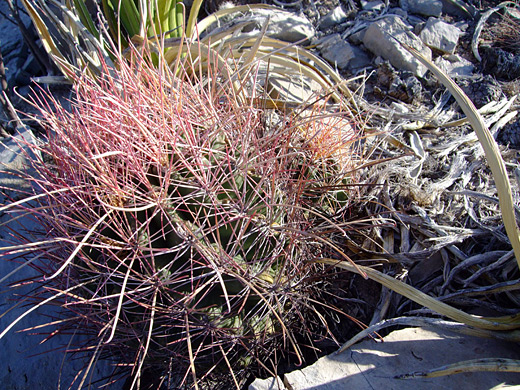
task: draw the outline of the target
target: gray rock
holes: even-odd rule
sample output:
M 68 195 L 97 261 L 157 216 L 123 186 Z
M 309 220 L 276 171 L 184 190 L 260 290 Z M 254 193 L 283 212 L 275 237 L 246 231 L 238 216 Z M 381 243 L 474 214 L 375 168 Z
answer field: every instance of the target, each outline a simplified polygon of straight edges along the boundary
M 349 63 L 354 57 L 354 52 L 352 46 L 344 40 L 343 40 L 339 34 L 333 34 L 320 45 L 320 48 L 322 57 L 335 66 L 339 69 L 346 69 Z
M 365 33 L 363 40 L 364 45 L 376 56 L 380 56 L 389 61 L 395 68 L 412 71 L 416 76 L 423 77 L 428 69 L 412 56 L 399 42 L 406 44 L 414 48 L 420 52 L 427 58 L 431 60 L 431 50 L 414 34 L 410 30 L 410 26 L 405 24 L 398 16 L 390 15 L 371 24 Z
M 443 9 L 443 4 L 441 0 L 400 0 L 400 5 L 404 10 L 408 12 L 425 16 L 431 16 L 440 17 Z
M 306 80 L 292 75 L 285 75 L 284 77 L 278 76 L 270 76 L 267 82 L 267 90 L 271 99 L 278 101 L 282 104 L 289 103 L 300 104 L 311 101 L 317 97 L 317 93 L 321 92 L 322 86 L 314 80 Z
M 439 68 L 449 75 L 452 79 L 458 79 L 472 77 L 474 70 L 474 65 L 469 61 L 457 55 L 452 55 L 445 57 L 438 57 L 434 62 Z
M 520 357 L 518 350 L 510 343 L 455 334 L 448 332 L 427 330 L 419 328 L 409 328 L 393 332 L 384 338 L 384 343 L 377 343 L 372 340 L 363 341 L 341 354 L 332 354 L 322 358 L 311 366 L 286 374 L 284 378 L 285 389 L 298 390 L 324 389 L 329 390 L 351 389 L 362 390 L 385 389 L 413 390 L 424 389 L 447 389 L 470 390 L 490 389 L 503 383 L 512 384 L 518 383 L 518 375 L 511 373 L 491 373 L 487 372 L 469 373 L 433 378 L 423 378 L 417 377 L 410 380 L 395 379 L 396 375 L 428 370 L 440 366 L 465 360 L 489 357 L 514 358 Z
M 342 23 L 346 20 L 348 16 L 342 8 L 341 6 L 338 6 L 335 8 L 325 16 L 321 20 L 319 24 L 319 29 L 324 31 L 338 24 Z
M 390 8 L 389 10 L 389 14 L 394 14 L 402 17 L 403 18 L 407 18 L 408 14 L 406 11 L 401 8 L 397 7 L 395 8 Z
M 269 20 L 268 27 L 266 33 L 267 36 L 288 42 L 301 42 L 305 44 L 309 43 L 311 38 L 315 36 L 315 31 L 311 22 L 304 16 L 299 16 L 293 13 L 281 10 L 263 9 L 252 9 L 247 12 L 241 13 L 233 13 L 225 16 L 213 23 L 208 28 L 208 33 L 220 33 L 228 31 L 235 25 L 242 24 L 241 32 L 237 34 L 243 37 L 256 37 Z
M 478 13 L 474 6 L 467 1 L 447 0 L 441 0 L 443 5 L 442 10 L 443 13 L 453 16 L 463 17 L 467 18 L 468 16 L 473 17 Z
M 431 48 L 438 50 L 445 53 L 453 54 L 458 43 L 459 37 L 463 34 L 460 29 L 441 20 L 436 18 L 430 17 L 427 21 L 419 36 L 424 43 Z
M 274 378 L 262 379 L 255 379 L 253 383 L 249 385 L 248 390 L 274 390 L 285 389 L 285 387 L 282 381 L 278 376 Z
M 347 37 L 347 40 L 351 43 L 355 45 L 359 45 L 362 44 L 364 35 L 366 31 L 366 27 L 362 29 L 357 31 L 351 34 Z
M 357 71 L 368 67 L 372 65 L 372 61 L 370 57 L 366 52 L 366 51 L 362 49 L 357 46 L 352 46 L 353 54 L 353 58 L 349 61 L 348 66 L 348 70 L 353 71 Z
M 361 5 L 363 10 L 370 11 L 380 11 L 384 8 L 385 4 L 380 0 L 373 0 L 371 1 L 361 0 Z
M 244 22 L 250 22 L 250 27 L 243 32 L 252 32 L 255 30 L 260 30 L 269 18 L 270 19 L 266 34 L 273 38 L 288 42 L 299 42 L 308 43 L 315 34 L 314 28 L 311 22 L 304 16 L 300 16 L 292 13 L 279 10 L 260 9 L 256 9 L 242 16 L 233 15 L 234 17 L 231 22 L 234 24 Z M 221 28 L 226 29 L 227 25 Z

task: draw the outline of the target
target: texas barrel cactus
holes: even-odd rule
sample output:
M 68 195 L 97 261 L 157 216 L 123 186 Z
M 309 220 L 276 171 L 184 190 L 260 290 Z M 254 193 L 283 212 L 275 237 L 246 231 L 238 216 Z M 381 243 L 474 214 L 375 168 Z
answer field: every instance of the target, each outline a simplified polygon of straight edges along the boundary
M 346 185 L 357 159 L 353 146 L 358 136 L 342 115 L 331 117 L 316 111 L 299 114 L 280 114 L 277 120 L 266 120 L 269 113 L 253 93 L 245 94 L 246 82 L 237 90 L 235 77 L 213 70 L 195 80 L 196 71 L 186 74 L 153 67 L 134 53 L 135 58 L 95 80 L 78 76 L 70 111 L 48 97 L 38 102 L 48 137 L 41 147 L 41 161 L 35 162 L 40 176 L 32 178 L 41 193 L 30 212 L 38 220 L 47 238 L 31 250 L 43 255 L 37 269 L 42 272 L 45 289 L 40 290 L 74 315 L 61 323 L 61 331 L 75 330 L 91 335 L 90 342 L 77 348 L 103 356 L 115 354 L 128 369 L 131 387 L 173 388 L 196 385 L 213 388 L 243 385 L 248 370 L 253 366 L 272 373 L 282 356 L 297 362 L 302 359 L 301 339 L 307 344 L 327 333 L 324 318 L 316 307 L 316 282 L 323 270 L 313 260 L 334 251 L 331 236 L 343 233 L 338 219 L 349 202 Z M 312 327 L 305 320 L 314 315 Z

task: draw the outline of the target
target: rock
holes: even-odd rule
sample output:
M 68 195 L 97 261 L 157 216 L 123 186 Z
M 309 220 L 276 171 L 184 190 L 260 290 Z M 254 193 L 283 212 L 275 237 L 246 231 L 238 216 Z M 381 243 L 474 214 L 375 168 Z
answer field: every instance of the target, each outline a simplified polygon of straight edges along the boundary
M 477 15 L 477 11 L 473 5 L 466 1 L 462 2 L 463 1 L 446 0 L 442 0 L 442 12 L 452 16 L 463 17 L 467 18 L 468 16 L 473 18 Z
M 437 66 L 450 76 L 451 78 L 456 79 L 472 77 L 474 70 L 474 65 L 469 61 L 459 56 L 454 54 L 446 57 L 438 57 L 434 62 Z
M 267 90 L 271 99 L 284 103 L 288 103 L 301 104 L 309 101 L 314 98 L 316 98 L 318 93 L 322 91 L 322 86 L 314 80 L 308 80 L 293 76 L 292 77 L 288 76 L 283 77 L 277 76 L 270 76 L 267 83 Z
M 510 148 L 516 149 L 520 149 L 520 121 L 516 118 L 511 122 L 510 122 L 504 126 L 504 128 L 500 130 L 499 135 L 498 133 L 497 141 L 504 145 L 506 145 Z
M 284 389 L 285 387 L 282 380 L 281 380 L 278 376 L 274 378 L 262 379 L 255 379 L 253 383 L 249 385 L 248 390 L 275 390 Z
M 381 56 L 392 64 L 395 68 L 412 71 L 416 76 L 423 77 L 427 71 L 427 68 L 411 55 L 399 42 L 404 43 L 414 48 L 420 52 L 427 58 L 431 60 L 432 55 L 430 49 L 414 34 L 410 30 L 411 27 L 407 25 L 397 16 L 390 15 L 373 23 L 369 26 L 363 38 L 364 45 L 376 56 Z
M 325 16 L 321 20 L 319 26 L 320 30 L 324 31 L 338 24 L 342 23 L 346 20 L 348 16 L 343 10 L 341 6 L 338 6 L 335 8 Z
M 249 23 L 242 29 L 243 33 L 247 33 L 252 35 L 261 30 L 266 22 L 270 18 L 266 34 L 267 36 L 288 42 L 302 42 L 302 44 L 309 43 L 311 38 L 315 35 L 315 31 L 311 22 L 304 16 L 300 16 L 293 13 L 281 10 L 263 9 L 255 9 L 243 14 L 236 13 L 222 19 L 219 28 L 215 24 L 208 30 L 215 32 L 224 31 L 229 29 L 229 27 L 240 23 Z
M 382 11 L 385 5 L 382 0 L 373 0 L 371 1 L 361 0 L 361 5 L 363 10 L 368 11 Z
M 357 46 L 352 46 L 353 54 L 353 58 L 349 61 L 347 66 L 348 70 L 352 71 L 354 72 L 368 67 L 372 65 L 372 61 L 370 57 L 366 52 L 366 51 L 362 49 Z
M 339 69 L 346 69 L 350 61 L 350 60 L 354 58 L 354 52 L 352 46 L 341 38 L 340 34 L 333 34 L 320 45 L 321 56 L 333 65 Z
M 407 18 L 408 14 L 406 11 L 401 8 L 397 7 L 395 8 L 390 8 L 389 10 L 389 14 L 394 14 L 400 16 L 404 19 Z
M 347 38 L 349 42 L 355 45 L 359 45 L 362 44 L 363 38 L 366 31 L 366 27 L 362 29 L 357 31 L 349 35 Z
M 431 16 L 440 17 L 442 12 L 443 5 L 442 1 L 438 0 L 400 0 L 399 3 L 401 8 L 408 12 L 425 16 Z
M 424 43 L 431 48 L 438 50 L 445 53 L 453 54 L 458 43 L 459 38 L 462 33 L 462 31 L 456 27 L 436 18 L 430 17 L 427 21 L 419 36 Z
M 518 375 L 513 373 L 493 373 L 485 372 L 469 373 L 433 378 L 423 378 L 417 377 L 409 380 L 395 379 L 397 375 L 427 370 L 441 366 L 465 360 L 489 357 L 514 358 L 520 357 L 518 350 L 509 343 L 496 340 L 479 338 L 441 331 L 416 328 L 409 328 L 392 332 L 384 338 L 384 343 L 377 343 L 372 340 L 366 340 L 337 355 L 332 354 L 320 359 L 314 364 L 301 370 L 294 371 L 284 376 L 285 389 L 298 390 L 325 389 L 329 390 L 352 389 L 361 390 L 388 389 L 411 390 L 440 388 L 464 390 L 489 389 L 504 383 L 511 384 L 518 383 Z

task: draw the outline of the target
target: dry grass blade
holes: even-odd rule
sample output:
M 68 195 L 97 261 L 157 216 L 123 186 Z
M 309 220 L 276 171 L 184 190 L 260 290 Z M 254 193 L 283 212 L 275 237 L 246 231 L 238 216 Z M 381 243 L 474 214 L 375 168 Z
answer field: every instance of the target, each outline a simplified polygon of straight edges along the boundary
M 517 6 L 517 3 L 511 1 L 507 1 L 501 3 L 497 6 L 483 13 L 480 18 L 475 30 L 471 45 L 473 54 L 480 63 L 482 60 L 478 50 L 478 43 L 480 35 L 486 22 L 492 14 L 506 7 L 512 6 L 513 7 Z
M 502 332 L 495 332 L 490 330 L 470 328 L 460 323 L 447 321 L 435 318 L 421 317 L 399 317 L 382 321 L 367 328 L 357 334 L 344 344 L 337 352 L 338 354 L 343 352 L 366 337 L 382 329 L 394 326 L 411 326 L 440 329 L 446 330 L 462 334 L 488 338 L 495 338 L 515 342 L 520 341 L 520 331 Z
M 446 88 L 448 88 L 466 115 L 476 134 L 483 148 L 496 185 L 503 222 L 508 236 L 514 251 L 519 268 L 520 268 L 520 233 L 515 216 L 515 208 L 513 200 L 511 186 L 508 177 L 505 165 L 497 145 L 490 132 L 486 126 L 483 119 L 471 101 L 458 85 L 440 69 L 416 50 L 406 45 L 403 45 L 407 50 L 433 73 L 435 74 Z
M 70 75 L 73 71 L 71 67 L 67 66 L 68 62 L 56 45 L 43 20 L 34 6 L 27 0 L 22 0 L 22 2 L 33 22 L 33 23 L 39 34 L 42 42 L 47 52 L 55 61 L 61 72 L 65 75 Z
M 350 263 L 333 259 L 320 259 L 316 262 L 332 265 L 353 272 L 359 273 L 358 268 L 362 270 L 368 278 L 375 281 L 415 302 L 451 319 L 479 329 L 498 330 L 502 331 L 516 329 L 520 329 L 520 315 L 488 318 L 468 314 L 462 311 L 444 303 L 424 293 L 409 285 L 371 268 L 359 265 L 355 267 Z
M 483 358 L 464 361 L 430 370 L 399 375 L 394 378 L 399 379 L 429 378 L 439 377 L 449 375 L 471 372 L 520 372 L 520 361 L 518 360 L 501 358 Z

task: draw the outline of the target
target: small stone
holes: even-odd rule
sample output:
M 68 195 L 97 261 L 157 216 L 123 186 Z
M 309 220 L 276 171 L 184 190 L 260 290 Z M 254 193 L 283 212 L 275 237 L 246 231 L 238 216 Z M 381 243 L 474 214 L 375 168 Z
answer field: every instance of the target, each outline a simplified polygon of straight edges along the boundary
M 453 54 L 458 43 L 459 37 L 463 34 L 461 30 L 454 26 L 446 23 L 439 19 L 430 17 L 426 23 L 419 36 L 424 43 L 431 48 L 438 50 L 445 53 Z
M 347 19 L 348 15 L 344 11 L 340 5 L 330 12 L 320 21 L 319 28 L 320 30 L 324 31 L 334 26 L 343 22 Z
M 242 15 L 238 14 L 234 14 L 223 19 L 221 25 L 209 31 L 216 32 L 224 31 L 229 29 L 229 27 L 240 23 L 250 23 L 242 29 L 242 33 L 246 34 L 261 30 L 269 18 L 269 22 L 266 34 L 267 36 L 287 42 L 301 42 L 303 45 L 309 43 L 311 38 L 315 36 L 315 31 L 311 22 L 304 16 L 299 16 L 295 14 L 281 10 L 261 9 L 255 9 Z
M 368 11 L 380 11 L 384 8 L 385 4 L 380 0 L 375 0 L 371 1 L 361 0 L 361 5 L 363 10 Z
M 364 28 L 348 36 L 347 38 L 349 42 L 355 45 L 359 45 L 362 44 L 363 38 L 366 31 L 366 28 Z
M 354 57 L 354 53 L 353 48 L 350 44 L 343 40 L 339 34 L 333 34 L 325 41 L 321 45 L 321 54 L 323 58 L 335 66 L 339 69 L 346 69 L 349 63 Z
M 441 0 L 400 0 L 400 5 L 405 11 L 416 14 L 426 16 L 431 16 L 440 17 L 443 9 L 443 4 Z
M 471 5 L 468 1 L 462 2 L 455 2 L 452 0 L 441 0 L 443 5 L 442 10 L 443 13 L 453 16 L 467 18 L 468 16 L 473 18 L 478 12 L 473 5 Z
M 474 65 L 469 61 L 457 55 L 451 55 L 446 57 L 438 57 L 434 62 L 437 66 L 452 78 L 456 79 L 472 77 L 474 70 Z
M 352 46 L 353 53 L 353 57 L 348 63 L 348 69 L 351 71 L 357 71 L 368 67 L 372 65 L 372 61 L 370 57 L 366 52 L 366 51 L 356 46 Z
M 398 16 L 388 15 L 388 16 L 373 23 L 369 26 L 364 36 L 363 41 L 364 45 L 376 56 L 381 56 L 392 64 L 396 68 L 413 72 L 417 76 L 422 77 L 427 73 L 427 68 L 411 55 L 400 43 L 401 42 L 414 48 L 424 55 L 427 59 L 431 60 L 432 55 L 430 49 L 414 34 L 410 31 L 411 26 L 405 24 Z
M 299 104 L 309 101 L 314 97 L 322 90 L 322 86 L 317 82 L 313 80 L 307 80 L 296 77 L 284 76 L 286 77 L 276 76 L 270 76 L 267 82 L 267 89 L 270 97 L 274 100 L 278 100 L 284 102 Z
M 403 18 L 407 18 L 408 14 L 406 11 L 401 8 L 397 7 L 393 8 L 390 8 L 389 10 L 389 14 L 394 14 L 402 17 Z

